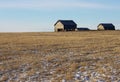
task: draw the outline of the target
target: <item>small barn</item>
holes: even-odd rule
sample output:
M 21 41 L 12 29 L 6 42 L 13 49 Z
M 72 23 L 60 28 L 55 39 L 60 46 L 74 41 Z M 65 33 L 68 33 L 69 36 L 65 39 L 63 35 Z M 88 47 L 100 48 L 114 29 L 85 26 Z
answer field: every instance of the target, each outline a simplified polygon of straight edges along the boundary
M 77 29 L 77 24 L 72 20 L 58 20 L 54 25 L 54 30 L 55 32 L 64 31 L 75 31 L 76 27 Z
M 91 30 L 89 28 L 85 27 L 81 27 L 76 29 L 78 30 L 76 31 L 86 31 Z
M 111 23 L 100 23 L 97 27 L 98 30 L 115 30 L 115 26 Z

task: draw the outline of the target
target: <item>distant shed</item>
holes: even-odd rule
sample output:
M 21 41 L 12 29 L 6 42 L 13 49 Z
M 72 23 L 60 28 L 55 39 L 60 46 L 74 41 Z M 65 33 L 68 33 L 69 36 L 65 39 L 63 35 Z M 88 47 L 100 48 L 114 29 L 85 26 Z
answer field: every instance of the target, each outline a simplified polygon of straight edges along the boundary
M 81 27 L 76 29 L 78 30 L 76 31 L 86 31 L 91 30 L 89 28 L 85 27 Z
M 115 30 L 115 26 L 111 23 L 100 23 L 97 27 L 98 30 Z
M 77 24 L 72 20 L 58 20 L 54 25 L 54 30 L 55 32 L 64 31 L 75 31 L 76 27 L 77 29 Z

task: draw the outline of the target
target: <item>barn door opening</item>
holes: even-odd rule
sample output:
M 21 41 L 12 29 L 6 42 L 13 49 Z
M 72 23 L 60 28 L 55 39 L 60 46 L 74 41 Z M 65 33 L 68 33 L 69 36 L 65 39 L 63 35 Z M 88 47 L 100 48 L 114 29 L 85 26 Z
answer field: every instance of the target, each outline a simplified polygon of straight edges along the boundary
M 64 30 L 63 29 L 59 29 L 56 31 L 60 32 Z

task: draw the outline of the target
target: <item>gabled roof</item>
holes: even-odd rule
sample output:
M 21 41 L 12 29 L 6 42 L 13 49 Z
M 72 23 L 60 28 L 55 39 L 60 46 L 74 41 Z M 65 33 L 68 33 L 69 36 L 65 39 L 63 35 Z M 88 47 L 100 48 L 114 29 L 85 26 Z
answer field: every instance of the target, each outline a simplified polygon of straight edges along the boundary
M 101 23 L 97 26 L 99 27 L 101 24 L 103 26 L 105 30 L 115 30 L 115 26 L 111 23 Z
M 116 27 L 111 23 L 101 23 L 97 26 L 101 25 L 105 27 Z
M 54 26 L 59 22 L 60 22 L 64 25 L 78 25 L 72 20 L 58 20 L 54 25 Z

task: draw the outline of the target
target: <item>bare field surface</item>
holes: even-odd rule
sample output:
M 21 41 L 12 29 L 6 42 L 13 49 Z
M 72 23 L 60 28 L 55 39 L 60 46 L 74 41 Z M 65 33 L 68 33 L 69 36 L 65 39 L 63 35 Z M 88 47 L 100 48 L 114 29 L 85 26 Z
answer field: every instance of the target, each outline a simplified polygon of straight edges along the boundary
M 0 82 L 120 82 L 120 31 L 82 31 L 80 32 L 73 32 L 45 33 L 0 33 Z

